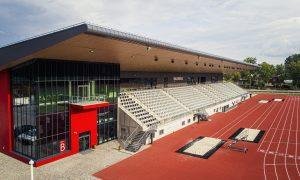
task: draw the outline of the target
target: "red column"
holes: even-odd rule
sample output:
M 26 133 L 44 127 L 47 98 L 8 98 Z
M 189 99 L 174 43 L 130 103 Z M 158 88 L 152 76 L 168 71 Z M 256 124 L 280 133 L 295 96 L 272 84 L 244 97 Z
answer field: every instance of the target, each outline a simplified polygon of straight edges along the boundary
M 11 152 L 12 150 L 12 110 L 11 101 L 10 80 L 10 74 L 9 70 L 2 70 L 4 71 L 0 71 L 0 151 L 7 154 Z

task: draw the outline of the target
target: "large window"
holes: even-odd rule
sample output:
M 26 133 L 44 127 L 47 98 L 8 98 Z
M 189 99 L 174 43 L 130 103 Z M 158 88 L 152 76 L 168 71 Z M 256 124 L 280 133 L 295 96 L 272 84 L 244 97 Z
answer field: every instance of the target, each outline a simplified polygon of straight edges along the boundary
M 100 144 L 117 138 L 117 119 L 116 114 L 117 116 L 116 109 L 116 105 L 110 105 L 109 107 L 101 108 L 98 109 L 98 122 L 97 120 L 98 128 L 98 143 Z
M 13 98 L 14 138 L 14 150 L 19 153 L 34 159 L 38 159 L 51 156 L 60 153 L 59 143 L 63 140 L 68 151 L 70 147 L 69 144 L 69 102 L 75 102 L 97 100 L 105 100 L 110 102 L 112 109 L 116 108 L 117 104 L 117 95 L 119 92 L 119 65 L 115 64 L 101 63 L 75 62 L 71 61 L 41 60 L 32 60 L 11 70 L 11 79 Z M 112 129 L 108 124 L 105 132 L 117 132 L 114 124 Z M 112 116 L 114 117 L 117 115 L 113 109 Z M 105 136 L 114 136 L 106 133 Z

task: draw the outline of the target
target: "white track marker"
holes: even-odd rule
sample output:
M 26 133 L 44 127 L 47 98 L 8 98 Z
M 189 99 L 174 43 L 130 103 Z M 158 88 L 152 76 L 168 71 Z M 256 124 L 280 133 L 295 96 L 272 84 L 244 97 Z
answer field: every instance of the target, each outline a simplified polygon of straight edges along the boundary
M 295 99 L 293 99 L 293 107 L 291 121 L 289 128 L 288 135 L 288 140 L 287 140 L 288 142 L 286 146 L 286 150 L 285 152 L 287 155 L 288 151 L 290 136 L 290 132 L 292 131 L 290 131 L 292 127 L 294 117 L 295 103 Z M 290 180 L 290 176 L 287 168 L 287 165 L 285 165 L 285 169 L 288 177 Z M 284 159 L 285 164 L 287 164 L 287 157 L 286 155 Z M 289 156 L 290 158 L 290 155 Z
M 287 103 L 285 103 L 279 110 L 276 115 L 272 123 L 264 136 L 263 140 L 262 141 L 257 149 L 258 152 L 260 148 L 265 141 L 265 140 L 267 136 L 270 132 L 271 129 L 275 129 L 275 133 L 278 128 L 278 124 L 276 128 L 272 128 L 274 123 L 275 123 L 275 120 L 278 116 L 282 110 L 285 111 L 285 107 L 289 104 Z M 274 142 L 268 141 L 265 142 L 273 143 Z M 287 102 L 286 100 L 285 102 Z M 277 143 L 279 143 L 278 141 Z
M 299 114 L 300 106 L 299 102 L 300 102 L 299 98 L 296 98 L 296 100 L 298 103 L 297 107 L 296 120 L 296 128 L 297 126 L 296 133 L 296 147 L 295 152 L 295 156 L 296 157 L 298 156 L 297 152 L 298 154 L 298 144 L 297 146 L 298 142 L 297 143 L 298 139 L 298 128 Z M 296 170 L 297 168 L 298 176 L 300 176 L 300 173 L 297 162 L 297 160 L 295 157 Z
M 291 101 L 289 104 L 288 110 L 286 114 L 284 123 L 283 128 L 284 129 L 286 126 L 286 124 L 288 120 L 288 116 L 290 112 L 290 108 L 291 108 L 293 102 Z M 274 167 L 276 178 L 277 180 L 279 179 L 278 176 L 277 169 L 275 165 Z M 282 139 L 283 135 L 283 131 L 282 131 L 280 135 L 279 143 Z M 276 164 L 277 155 L 275 155 L 273 161 L 274 164 Z M 279 150 L 280 142 L 277 146 L 276 151 L 277 151 Z M 290 180 L 290 178 L 288 174 L 288 179 Z
M 249 116 L 245 116 L 245 117 L 239 120 L 239 121 L 229 128 L 219 136 L 217 137 L 219 138 L 233 128 L 239 123 L 245 119 L 245 118 Z M 273 107 L 272 106 L 268 106 L 268 108 L 262 113 L 264 114 L 262 114 L 258 117 L 254 123 L 259 119 L 266 113 L 264 112 L 267 112 L 269 108 Z
M 270 107 L 272 107 L 271 109 L 260 123 L 257 127 L 256 129 L 259 129 L 260 125 L 266 120 L 269 115 L 277 106 L 277 104 L 276 104 L 273 106 L 270 104 Z M 249 127 L 252 128 L 256 122 L 258 122 L 259 118 Z M 264 113 L 267 112 L 266 110 Z
M 210 136 L 212 137 L 219 133 L 220 131 L 224 129 L 228 126 L 233 123 L 241 117 L 246 114 L 249 113 L 253 112 L 254 111 L 260 107 L 263 106 L 259 104 L 259 105 L 254 106 L 249 109 L 245 112 L 239 116 L 237 117 L 232 121 L 228 124 L 222 128 L 220 129 L 212 135 Z M 250 114 L 246 115 L 248 116 Z
M 272 143 L 270 143 L 267 149 L 266 151 L 265 149 L 266 154 L 265 152 L 263 163 L 264 177 L 265 180 L 267 180 L 266 170 L 265 166 L 266 162 L 266 157 L 270 148 L 270 147 Z M 285 113 L 282 113 L 286 111 L 285 110 L 289 103 L 288 104 L 288 100 L 287 99 L 285 106 L 277 124 L 276 129 L 278 129 L 280 123 L 283 115 Z M 277 113 L 275 118 L 270 127 L 272 127 L 275 121 L 280 113 L 279 112 L 283 109 L 281 108 Z M 277 131 L 275 131 L 272 137 L 270 142 L 272 142 L 273 138 L 274 139 L 276 132 Z M 260 148 L 263 143 L 263 141 L 262 142 L 258 148 L 259 150 Z M 267 130 L 269 131 L 265 134 L 267 135 L 270 131 L 270 129 Z M 262 139 L 264 140 L 266 138 Z

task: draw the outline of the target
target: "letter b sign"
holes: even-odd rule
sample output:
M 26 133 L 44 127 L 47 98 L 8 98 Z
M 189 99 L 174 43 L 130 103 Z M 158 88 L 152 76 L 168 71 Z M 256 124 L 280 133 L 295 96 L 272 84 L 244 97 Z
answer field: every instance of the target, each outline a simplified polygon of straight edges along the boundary
M 65 141 L 63 140 L 61 141 L 60 142 L 60 152 L 61 152 L 65 151 L 66 147 L 65 146 Z

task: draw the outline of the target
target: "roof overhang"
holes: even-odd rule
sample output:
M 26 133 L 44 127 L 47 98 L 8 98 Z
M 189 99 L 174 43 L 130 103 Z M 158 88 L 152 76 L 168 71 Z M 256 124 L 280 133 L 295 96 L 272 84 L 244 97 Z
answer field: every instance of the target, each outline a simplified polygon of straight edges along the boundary
M 257 65 L 248 64 L 235 60 L 197 51 L 174 45 L 139 36 L 110 29 L 99 26 L 92 25 L 83 23 L 78 25 L 53 32 L 0 48 L 0 70 L 12 67 L 28 60 L 37 58 L 50 59 L 55 59 L 83 61 L 119 63 L 122 71 L 142 71 L 165 72 L 208 72 L 223 73 L 246 69 L 255 69 Z

